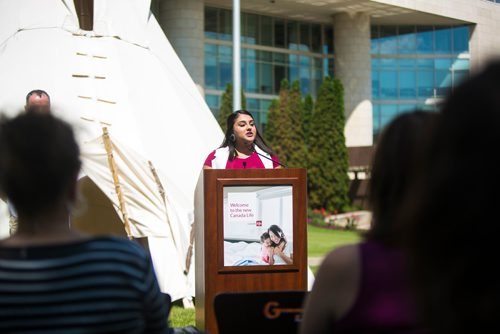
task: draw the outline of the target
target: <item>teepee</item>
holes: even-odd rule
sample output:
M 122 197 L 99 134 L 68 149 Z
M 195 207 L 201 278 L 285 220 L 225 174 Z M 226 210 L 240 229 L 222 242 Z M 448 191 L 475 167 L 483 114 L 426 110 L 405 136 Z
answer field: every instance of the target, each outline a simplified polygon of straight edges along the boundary
M 80 180 L 84 201 L 73 220 L 73 224 L 92 233 L 108 233 L 110 228 L 121 234 L 147 241 L 162 291 L 169 293 L 173 300 L 194 296 L 194 257 L 190 257 L 193 245 L 192 235 L 194 191 L 204 159 L 208 153 L 222 141 L 223 134 L 196 86 L 172 48 L 150 10 L 150 0 L 100 0 L 94 2 L 94 29 L 90 31 L 80 30 L 73 0 L 0 0 L 0 112 L 12 116 L 22 110 L 26 93 L 33 89 L 43 89 L 50 94 L 54 114 L 73 125 L 80 145 L 83 165 Z

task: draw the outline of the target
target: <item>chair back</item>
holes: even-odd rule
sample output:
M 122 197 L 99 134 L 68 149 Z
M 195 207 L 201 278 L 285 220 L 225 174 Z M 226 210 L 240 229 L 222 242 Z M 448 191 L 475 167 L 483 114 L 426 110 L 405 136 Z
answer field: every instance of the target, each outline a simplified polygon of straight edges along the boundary
M 281 333 L 297 333 L 303 310 L 303 301 L 308 291 L 268 291 L 266 292 L 251 292 L 229 293 L 221 293 L 215 296 L 214 301 L 214 308 L 219 334 L 232 333 Z

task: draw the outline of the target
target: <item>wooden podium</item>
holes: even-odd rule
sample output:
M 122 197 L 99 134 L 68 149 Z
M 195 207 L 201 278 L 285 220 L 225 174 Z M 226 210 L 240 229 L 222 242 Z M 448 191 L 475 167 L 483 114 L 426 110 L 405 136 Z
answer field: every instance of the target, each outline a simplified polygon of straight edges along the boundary
M 273 291 L 307 291 L 307 185 L 305 169 L 244 169 L 222 170 L 213 169 L 203 171 L 197 186 L 195 205 L 196 242 L 195 251 L 196 297 L 196 326 L 209 334 L 218 333 L 214 307 L 214 298 L 218 293 Z M 278 225 L 284 233 L 292 263 L 269 265 L 262 260 L 260 239 L 261 233 L 268 231 L 270 225 Z

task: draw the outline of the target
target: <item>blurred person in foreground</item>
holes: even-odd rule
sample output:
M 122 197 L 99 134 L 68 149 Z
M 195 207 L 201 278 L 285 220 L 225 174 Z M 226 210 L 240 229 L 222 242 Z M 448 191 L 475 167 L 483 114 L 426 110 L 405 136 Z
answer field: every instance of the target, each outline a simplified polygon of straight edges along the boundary
M 369 189 L 369 200 L 373 213 L 372 227 L 361 243 L 340 247 L 328 254 L 319 269 L 312 292 L 306 300 L 303 320 L 300 326 L 300 333 L 424 333 L 418 319 L 413 295 L 401 246 L 403 221 L 396 219 L 396 213 L 411 181 L 418 149 L 437 117 L 436 113 L 416 111 L 399 116 L 391 122 L 383 132 L 377 146 L 373 161 Z
M 498 243 L 500 229 L 495 211 L 500 201 L 500 180 L 493 171 L 496 167 L 496 154 L 500 146 L 500 60 L 491 63 L 458 86 L 444 101 L 440 117 L 429 140 L 429 146 L 419 161 L 419 172 L 399 215 L 410 222 L 405 243 L 409 256 L 420 312 L 433 333 L 439 334 L 482 333 L 496 331 L 500 310 L 500 276 L 494 267 L 500 255 Z
M 48 113 L 33 113 L 27 112 L 9 120 L 3 119 L 0 125 L 0 190 L 12 203 L 18 214 L 19 225 L 17 232 L 0 242 L 0 333 L 9 333 L 167 333 L 167 309 L 164 298 L 159 289 L 149 255 L 138 245 L 131 241 L 114 237 L 90 237 L 70 228 L 69 215 L 76 198 L 77 188 L 77 176 L 80 168 L 79 149 L 70 126 Z

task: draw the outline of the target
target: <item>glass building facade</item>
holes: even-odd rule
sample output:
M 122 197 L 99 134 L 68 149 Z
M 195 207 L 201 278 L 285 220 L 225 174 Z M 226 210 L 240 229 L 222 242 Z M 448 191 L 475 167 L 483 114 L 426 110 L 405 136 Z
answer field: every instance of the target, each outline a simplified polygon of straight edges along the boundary
M 451 27 L 413 26 L 371 26 L 373 129 L 375 139 L 383 127 L 398 114 L 417 108 L 435 110 L 440 100 L 469 73 L 469 26 Z M 319 24 L 246 13 L 241 14 L 241 65 L 242 88 L 245 93 L 247 103 L 246 108 L 254 114 L 258 126 L 261 130 L 267 121 L 267 111 L 272 100 L 278 97 L 281 80 L 286 78 L 291 82 L 299 79 L 303 96 L 310 94 L 315 98 L 324 76 L 334 76 L 334 54 L 333 45 L 334 33 L 331 24 Z M 205 98 L 213 113 L 218 115 L 222 95 L 227 84 L 232 82 L 232 10 L 205 7 Z
M 469 75 L 469 26 L 454 27 L 408 26 L 371 26 L 372 81 L 373 131 L 375 139 L 383 127 L 398 114 L 418 108 L 429 110 L 435 110 L 443 98 L 459 83 Z
M 332 27 L 323 25 L 254 14 L 242 13 L 241 18 L 241 62 L 242 68 L 241 73 L 242 85 L 246 98 L 246 107 L 255 116 L 257 125 L 262 129 L 267 120 L 267 111 L 272 100 L 278 97 L 281 80 L 286 78 L 290 83 L 299 79 L 303 96 L 310 94 L 315 97 L 323 78 L 329 75 L 333 75 L 333 34 Z M 205 7 L 205 98 L 213 113 L 217 116 L 220 103 L 220 98 L 225 89 L 227 84 L 232 82 L 232 11 L 218 8 Z

